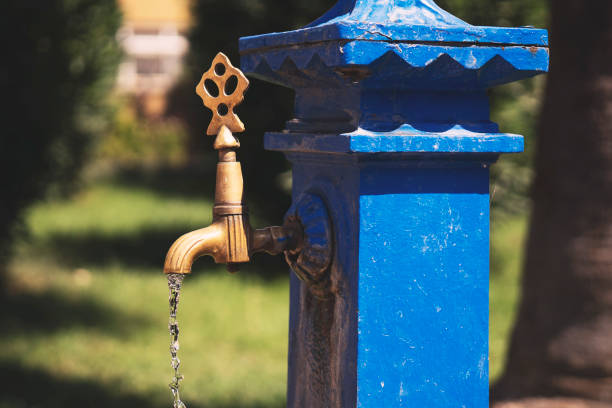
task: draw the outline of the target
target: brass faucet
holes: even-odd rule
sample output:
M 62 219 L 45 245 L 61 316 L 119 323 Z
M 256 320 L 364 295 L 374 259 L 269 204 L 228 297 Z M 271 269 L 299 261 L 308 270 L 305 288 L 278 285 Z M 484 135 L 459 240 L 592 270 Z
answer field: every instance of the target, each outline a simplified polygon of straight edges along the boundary
M 242 72 L 233 66 L 225 54 L 219 53 L 215 58 L 210 69 L 204 73 L 201 80 L 196 87 L 196 92 L 202 99 L 205 106 L 212 110 L 213 117 L 207 130 L 207 135 L 217 135 L 213 146 L 218 153 L 215 196 L 212 225 L 186 234 L 177 239 L 167 253 L 163 273 L 189 274 L 194 261 L 201 256 L 208 255 L 213 257 L 216 263 L 226 263 L 230 272 L 238 271 L 238 265 L 249 261 L 252 254 L 258 252 L 266 252 L 273 255 L 285 252 L 287 259 L 297 259 L 304 243 L 304 228 L 298 217 L 288 215 L 283 226 L 273 226 L 255 230 L 251 228 L 246 209 L 243 203 L 243 180 L 241 166 L 236 157 L 236 151 L 241 145 L 232 132 L 244 132 L 245 127 L 233 110 L 244 98 L 249 82 Z M 228 86 L 228 81 L 234 81 L 235 90 Z

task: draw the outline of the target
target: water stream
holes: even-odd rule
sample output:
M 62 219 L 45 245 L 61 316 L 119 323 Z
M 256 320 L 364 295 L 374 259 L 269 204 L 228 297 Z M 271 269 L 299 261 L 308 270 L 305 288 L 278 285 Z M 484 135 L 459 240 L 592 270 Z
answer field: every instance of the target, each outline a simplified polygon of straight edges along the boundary
M 180 383 L 183 378 L 179 371 L 180 361 L 177 355 L 179 348 L 179 327 L 177 317 L 177 309 L 180 297 L 181 286 L 184 278 L 184 274 L 168 274 L 169 298 L 170 314 L 169 321 L 170 343 L 171 365 L 174 371 L 174 374 L 172 380 L 169 385 L 173 396 L 173 408 L 186 408 L 186 405 L 181 401 L 179 391 Z

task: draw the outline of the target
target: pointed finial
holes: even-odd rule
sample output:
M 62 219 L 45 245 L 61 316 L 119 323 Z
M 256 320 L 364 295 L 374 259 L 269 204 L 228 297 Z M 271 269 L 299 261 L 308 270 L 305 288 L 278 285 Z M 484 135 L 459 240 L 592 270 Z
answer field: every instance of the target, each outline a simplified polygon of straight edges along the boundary
M 236 149 L 240 147 L 239 141 L 235 138 L 230 130 L 223 124 L 220 129 L 214 142 L 213 147 L 216 150 L 232 149 Z
M 196 92 L 202 99 L 205 106 L 212 110 L 213 116 L 207 130 L 207 135 L 217 135 L 224 125 L 230 132 L 242 132 L 246 129 L 238 116 L 234 113 L 233 109 L 243 101 L 245 93 L 249 85 L 249 81 L 240 70 L 233 66 L 227 56 L 220 52 L 214 59 L 210 68 L 203 75 L 196 87 Z

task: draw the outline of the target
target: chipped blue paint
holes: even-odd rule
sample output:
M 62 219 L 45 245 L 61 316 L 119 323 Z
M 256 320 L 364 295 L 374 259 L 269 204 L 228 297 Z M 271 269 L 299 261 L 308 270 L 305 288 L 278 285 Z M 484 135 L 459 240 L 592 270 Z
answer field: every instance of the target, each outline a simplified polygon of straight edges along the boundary
M 523 151 L 523 136 L 502 133 L 490 119 L 488 88 L 547 72 L 549 59 L 547 30 L 473 26 L 440 9 L 432 0 L 340 0 L 329 12 L 302 30 L 241 38 L 241 68 L 251 76 L 295 89 L 295 118 L 287 122 L 286 131 L 266 133 L 265 148 L 284 152 L 293 165 L 293 200 L 310 193 L 323 199 L 333 224 L 334 256 L 329 272 L 332 298 L 316 297 L 311 289 L 293 277 L 291 281 L 288 394 L 288 407 L 369 407 L 488 408 L 488 332 L 489 166 L 503 153 L 517 153 Z
M 360 129 L 352 133 L 336 135 L 323 135 L 291 133 L 268 133 L 265 137 L 265 147 L 269 150 L 338 153 L 397 153 L 402 152 L 425 153 L 477 153 L 481 152 L 496 153 L 517 153 L 523 151 L 524 143 L 522 136 L 510 134 L 476 134 L 468 132 L 463 133 L 450 131 L 438 134 L 425 134 L 397 132 L 370 132 Z
M 296 83 L 287 79 L 282 67 L 287 61 L 302 70 L 313 64 L 324 64 L 330 71 L 352 65 L 369 66 L 391 52 L 404 62 L 406 71 L 427 67 L 446 58 L 468 71 L 479 71 L 490 65 L 508 65 L 501 69 L 489 69 L 484 80 L 478 82 L 478 86 L 486 88 L 546 72 L 548 67 L 548 35 L 546 30 L 527 28 L 479 27 L 468 24 L 439 8 L 432 0 L 350 0 L 340 2 L 320 19 L 303 29 L 287 32 L 240 38 L 241 62 L 243 70 L 262 78 L 295 87 Z M 440 74 L 438 66 L 434 71 Z
M 548 49 L 539 47 L 482 47 L 478 46 L 460 47 L 388 42 L 351 41 L 347 43 L 321 43 L 298 49 L 288 48 L 269 49 L 258 53 L 243 53 L 241 59 L 241 68 L 252 76 L 286 86 L 298 88 L 307 85 L 314 86 L 328 82 L 339 82 L 345 85 L 351 84 L 342 75 L 340 70 L 349 66 L 370 67 L 374 71 L 380 66 L 391 64 L 397 65 L 397 74 L 393 76 L 394 80 L 410 89 L 443 89 L 454 88 L 463 89 L 486 88 L 538 75 L 548 70 Z M 444 83 L 432 83 L 427 86 L 422 82 L 423 76 L 436 75 Z
M 455 17 L 438 7 L 433 1 L 425 0 L 341 0 L 324 16 L 302 29 L 284 33 L 275 33 L 240 38 L 240 49 L 245 50 L 345 39 L 359 39 L 380 41 L 453 42 L 469 43 L 548 46 L 548 34 L 546 30 L 529 28 L 510 28 L 473 26 Z
M 464 164 L 466 168 L 436 168 L 422 169 L 408 165 L 388 167 L 367 166 L 360 174 L 359 209 L 359 256 L 358 407 L 488 407 L 488 285 L 489 223 L 488 170 L 478 161 Z

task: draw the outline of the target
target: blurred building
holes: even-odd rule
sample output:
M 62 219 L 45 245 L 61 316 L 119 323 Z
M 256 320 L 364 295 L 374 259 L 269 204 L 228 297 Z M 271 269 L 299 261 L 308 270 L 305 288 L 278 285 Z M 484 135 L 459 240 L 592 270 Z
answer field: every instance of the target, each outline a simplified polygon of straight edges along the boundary
M 186 33 L 190 23 L 189 6 L 190 0 L 118 0 L 123 13 L 123 25 L 117 35 L 125 53 L 124 59 L 120 66 L 117 84 L 120 92 L 133 95 L 140 111 L 146 116 L 159 116 L 165 109 L 167 92 L 176 82 L 181 72 L 183 59 L 188 49 Z

